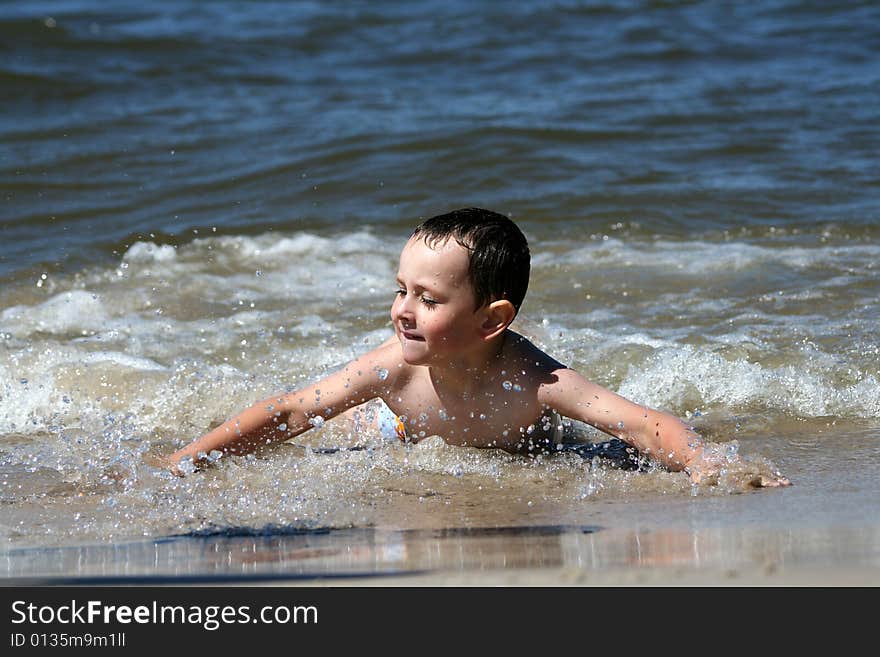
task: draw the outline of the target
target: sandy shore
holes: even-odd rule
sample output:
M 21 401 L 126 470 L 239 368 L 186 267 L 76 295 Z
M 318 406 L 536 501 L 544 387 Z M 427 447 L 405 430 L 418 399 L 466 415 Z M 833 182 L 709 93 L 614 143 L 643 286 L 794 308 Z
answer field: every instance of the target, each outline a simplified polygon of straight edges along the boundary
M 6 584 L 76 584 L 337 587 L 501 587 L 748 586 L 871 587 L 880 585 L 880 553 L 876 527 L 846 527 L 778 528 L 733 526 L 694 528 L 593 529 L 586 526 L 554 526 L 405 530 L 351 529 L 284 535 L 189 535 L 116 544 L 15 549 L 6 553 Z
M 781 570 L 771 568 L 721 569 L 656 568 L 632 570 L 616 569 L 605 571 L 588 571 L 570 568 L 554 568 L 482 571 L 474 572 L 440 572 L 399 576 L 299 581 L 285 584 L 290 586 L 399 587 L 633 587 L 649 586 L 670 587 L 866 587 L 880 586 L 880 569 L 838 567 L 816 568 L 800 567 Z

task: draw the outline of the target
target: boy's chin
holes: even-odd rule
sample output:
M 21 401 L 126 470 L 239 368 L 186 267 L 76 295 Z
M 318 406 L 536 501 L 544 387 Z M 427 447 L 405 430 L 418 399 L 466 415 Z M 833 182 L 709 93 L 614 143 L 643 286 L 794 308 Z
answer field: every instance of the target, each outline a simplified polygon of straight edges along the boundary
M 410 365 L 423 365 L 428 363 L 430 359 L 430 354 L 424 342 L 412 341 L 401 338 L 401 349 L 404 362 Z
M 425 353 L 412 353 L 411 350 L 403 349 L 402 352 L 404 362 L 410 365 L 425 365 L 429 363 L 430 357 Z

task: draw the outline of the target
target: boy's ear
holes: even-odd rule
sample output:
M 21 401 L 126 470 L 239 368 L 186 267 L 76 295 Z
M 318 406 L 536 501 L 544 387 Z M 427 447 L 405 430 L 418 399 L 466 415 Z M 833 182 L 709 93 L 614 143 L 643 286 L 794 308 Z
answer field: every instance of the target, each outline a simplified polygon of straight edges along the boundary
M 506 299 L 502 299 L 489 303 L 485 310 L 484 320 L 480 328 L 484 340 L 492 339 L 507 329 L 514 319 L 516 314 L 516 310 L 512 303 Z

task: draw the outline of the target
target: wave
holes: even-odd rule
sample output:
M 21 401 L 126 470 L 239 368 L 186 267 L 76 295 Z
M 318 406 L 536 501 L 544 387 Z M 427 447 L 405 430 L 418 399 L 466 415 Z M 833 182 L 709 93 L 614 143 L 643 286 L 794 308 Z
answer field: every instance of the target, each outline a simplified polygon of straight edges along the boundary
M 801 418 L 835 417 L 854 419 L 871 419 L 880 416 L 880 377 L 865 373 L 853 376 L 852 370 L 841 369 L 837 358 L 828 353 L 814 352 L 802 362 L 775 366 L 744 358 L 729 359 L 709 349 L 699 349 L 686 345 L 657 349 L 641 364 L 631 365 L 619 388 L 621 394 L 651 406 L 681 409 L 721 409 L 728 413 L 782 414 Z
M 225 386 L 237 387 L 257 373 L 264 391 L 317 377 L 387 337 L 397 253 L 401 245 L 367 229 L 333 236 L 308 233 L 200 237 L 183 246 L 141 241 L 131 244 L 113 268 L 95 267 L 68 279 L 49 277 L 21 292 L 18 301 L 0 310 L 0 359 L 6 420 L 0 419 L 0 432 L 45 431 L 53 416 L 72 412 L 63 397 L 83 399 L 84 383 L 69 374 L 74 369 L 90 373 L 88 402 L 145 408 L 160 398 L 173 416 L 190 416 L 197 410 L 186 385 L 209 386 L 216 416 L 224 415 Z M 810 417 L 872 418 L 880 414 L 880 388 L 870 347 L 872 326 L 854 311 L 825 315 L 820 312 L 854 276 L 842 272 L 857 265 L 869 276 L 878 248 L 867 245 L 786 250 L 736 243 L 691 243 L 692 261 L 679 269 L 680 243 L 627 244 L 601 239 L 595 246 L 555 245 L 553 254 L 536 255 L 533 285 L 520 329 L 556 356 L 580 365 L 595 380 L 643 403 L 683 411 L 697 408 Z M 780 303 L 775 292 L 767 300 L 750 301 L 732 290 L 727 296 L 693 298 L 694 281 L 718 276 L 720 286 L 740 269 L 784 266 L 801 271 L 816 269 L 827 277 L 805 297 Z M 664 294 L 613 298 L 590 286 L 591 277 L 632 261 L 634 267 L 686 276 L 690 282 L 665 288 Z M 586 274 L 578 276 L 602 302 L 587 301 L 582 310 L 559 292 L 560 283 L 569 279 L 575 264 Z M 138 432 L 151 433 L 167 422 L 154 412 L 138 414 Z M 651 319 L 672 306 L 685 318 Z M 117 402 L 93 386 L 96 371 Z M 875 288 L 868 286 L 861 293 L 867 301 Z M 101 413 L 88 420 L 98 429 Z
M 699 239 L 675 240 L 660 237 L 650 240 L 613 237 L 606 234 L 592 233 L 582 246 L 550 241 L 546 244 L 547 252 L 537 254 L 532 261 L 538 267 L 551 265 L 571 267 L 604 269 L 619 266 L 679 273 L 688 276 L 701 276 L 714 273 L 724 276 L 740 271 L 778 265 L 798 271 L 820 268 L 824 277 L 835 273 L 860 273 L 870 275 L 880 254 L 880 246 L 866 242 L 835 242 L 828 244 L 801 245 L 777 241 L 752 242 L 741 240 L 708 241 Z

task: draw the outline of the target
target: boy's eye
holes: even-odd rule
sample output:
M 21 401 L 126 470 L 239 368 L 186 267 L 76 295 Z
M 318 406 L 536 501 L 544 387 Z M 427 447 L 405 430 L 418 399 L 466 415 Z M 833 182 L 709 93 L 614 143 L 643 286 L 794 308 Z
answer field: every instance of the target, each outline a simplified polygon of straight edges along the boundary
M 421 303 L 422 303 L 429 308 L 433 309 L 438 303 L 437 301 L 423 294 L 419 298 Z M 399 288 L 395 291 L 395 295 L 399 297 L 405 297 L 407 294 L 407 290 L 403 288 Z

